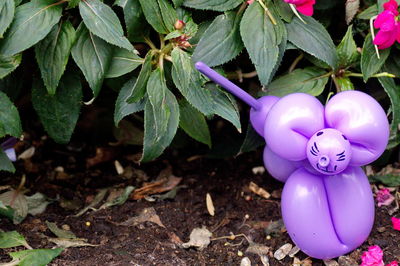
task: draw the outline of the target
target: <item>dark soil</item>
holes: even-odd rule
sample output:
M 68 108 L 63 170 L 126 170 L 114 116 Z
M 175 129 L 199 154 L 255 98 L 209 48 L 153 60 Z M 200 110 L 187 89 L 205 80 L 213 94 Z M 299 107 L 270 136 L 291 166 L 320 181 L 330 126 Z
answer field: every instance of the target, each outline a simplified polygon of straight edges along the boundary
M 248 257 L 254 265 L 263 265 L 259 255 L 246 252 L 250 241 L 266 246 L 270 251 L 267 256 L 271 265 L 291 265 L 294 258 L 287 257 L 279 262 L 272 255 L 278 248 L 287 243 L 292 243 L 284 229 L 266 233 L 266 229 L 271 222 L 281 220 L 279 192 L 284 186 L 265 174 L 253 174 L 252 168 L 262 165 L 260 151 L 225 160 L 213 160 L 200 157 L 191 157 L 176 153 L 164 157 L 158 161 L 140 166 L 129 160 L 122 153 L 117 158 L 123 165 L 143 170 L 150 178 L 148 182 L 154 180 L 162 169 L 171 166 L 174 175 L 182 178 L 176 198 L 152 202 L 145 200 L 128 200 L 125 204 L 108 208 L 95 212 L 90 211 L 80 217 L 73 216 L 80 210 L 70 210 L 60 207 L 59 201 L 50 204 L 45 212 L 34 217 L 29 215 L 20 225 L 14 225 L 6 219 L 1 219 L 0 228 L 5 231 L 16 230 L 25 236 L 32 248 L 50 248 L 54 246 L 44 235 L 55 237 L 47 228 L 45 221 L 55 222 L 59 226 L 68 225 L 79 238 L 85 238 L 90 243 L 99 246 L 68 248 L 50 264 L 53 265 L 239 265 L 243 257 Z M 43 146 L 34 157 L 32 162 L 19 163 L 18 168 L 26 170 L 28 195 L 39 191 L 53 198 L 59 197 L 77 203 L 80 208 L 93 198 L 100 188 L 112 186 L 124 187 L 130 184 L 140 188 L 144 181 L 137 178 L 125 179 L 115 173 L 112 160 L 85 170 L 85 156 L 73 152 L 52 147 L 52 151 Z M 360 263 L 360 255 L 371 245 L 378 245 L 383 249 L 385 262 L 400 260 L 400 232 L 393 230 L 387 207 L 377 208 L 374 228 L 367 242 L 348 256 L 349 265 Z M 226 238 L 211 241 L 209 246 L 200 251 L 194 248 L 184 249 L 180 247 L 180 243 L 189 241 L 189 235 L 194 228 L 204 226 L 213 233 L 212 238 L 242 234 L 247 237 L 237 236 L 233 240 Z M 153 207 L 165 228 L 149 221 L 130 226 L 117 225 L 138 214 L 145 208 Z M 248 187 L 252 181 L 274 195 L 269 199 L 265 199 L 251 192 Z M 215 217 L 209 214 L 206 207 L 206 193 L 211 195 L 215 208 Z M 1 183 L 18 185 L 20 174 L 11 178 L 3 178 Z M 54 171 L 55 167 L 62 165 L 69 177 L 60 178 Z M 0 250 L 0 262 L 11 261 L 7 254 L 9 250 Z M 296 255 L 301 261 L 308 257 L 299 251 Z M 312 259 L 313 265 L 324 265 L 322 261 Z

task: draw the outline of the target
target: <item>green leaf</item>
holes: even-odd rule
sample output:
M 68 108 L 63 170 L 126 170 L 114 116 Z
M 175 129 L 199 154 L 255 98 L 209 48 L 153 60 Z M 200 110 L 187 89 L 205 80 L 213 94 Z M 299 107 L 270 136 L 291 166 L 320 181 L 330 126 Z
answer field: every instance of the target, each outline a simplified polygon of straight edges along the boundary
M 28 244 L 23 236 L 16 231 L 10 231 L 8 232 L 0 232 L 0 248 L 10 248 L 14 247 L 23 246 L 27 247 L 29 245 Z
M 144 110 L 145 101 L 141 101 L 132 103 L 128 103 L 127 100 L 129 97 L 131 93 L 132 88 L 136 82 L 136 77 L 134 77 L 127 81 L 124 85 L 120 91 L 117 99 L 116 102 L 114 114 L 114 122 L 117 127 L 119 123 L 125 116 Z
M 22 54 L 17 54 L 13 56 L 6 56 L 0 55 L 0 79 L 4 78 L 6 76 L 16 69 L 20 64 L 22 59 Z
M 128 186 L 122 189 L 118 189 L 115 194 L 111 192 L 105 203 L 100 206 L 99 209 L 104 209 L 109 207 L 121 205 L 125 203 L 129 197 L 131 193 L 131 192 L 136 188 L 132 186 Z M 115 197 L 116 194 L 120 196 Z
M 49 230 L 55 235 L 59 238 L 68 239 L 75 239 L 77 238 L 75 234 L 72 232 L 68 230 L 60 229 L 57 225 L 56 223 L 52 223 L 52 222 L 45 221 L 46 224 Z
M 246 10 L 241 21 L 240 31 L 243 41 L 252 61 L 256 68 L 260 82 L 264 85 L 269 83 L 271 76 L 279 57 L 279 45 L 282 40 L 282 35 L 286 33 L 285 28 L 281 20 L 275 16 L 279 25 L 274 25 L 266 14 L 261 5 L 257 2 L 253 3 Z
M 68 0 L 68 9 L 74 8 L 78 6 L 80 1 L 82 0 Z
M 400 86 L 395 84 L 394 79 L 386 77 L 380 77 L 378 79 L 380 83 L 389 97 L 391 103 L 392 115 L 390 130 L 390 134 L 389 141 L 387 148 L 388 149 L 394 148 L 396 146 L 400 143 L 399 129 L 400 119 Z
M 0 4 L 0 38 L 2 38 L 4 33 L 8 27 L 9 27 L 13 19 L 15 10 L 15 5 L 14 0 L 3 0 Z
M 194 62 L 202 61 L 211 67 L 223 64 L 234 58 L 242 51 L 243 47 L 239 31 L 241 16 L 234 12 L 227 12 L 227 13 L 217 16 L 201 38 L 194 52 L 193 57 Z
M 6 171 L 14 173 L 15 172 L 15 168 L 13 164 L 4 151 L 0 147 L 0 171 Z
M 359 19 L 370 20 L 370 19 L 378 14 L 378 8 L 376 4 L 374 5 L 372 5 L 357 15 L 358 20 Z
M 72 25 L 69 21 L 64 21 L 53 27 L 52 31 L 39 43 L 35 47 L 36 58 L 41 72 L 42 78 L 49 94 L 54 95 L 60 79 L 64 72 L 70 55 L 71 49 L 75 39 L 75 31 Z
M 133 103 L 138 101 L 144 97 L 146 90 L 146 86 L 152 70 L 152 66 L 151 62 L 153 57 L 151 53 L 148 53 L 145 58 L 142 68 L 136 81 L 132 87 L 131 88 L 131 94 L 127 101 L 129 103 Z
M 224 92 L 217 88 L 217 86 L 213 83 L 206 84 L 206 89 L 210 91 L 211 98 L 213 103 L 213 113 L 229 121 L 236 127 L 239 132 L 241 132 L 241 126 L 240 122 L 239 111 L 234 98 L 229 94 Z
M 53 249 L 42 249 L 24 250 L 16 252 L 12 252 L 8 254 L 15 260 L 18 261 L 18 265 L 21 266 L 31 266 L 33 265 L 38 266 L 42 266 L 46 265 L 51 262 L 54 258 L 61 254 L 63 250 L 62 248 L 57 248 Z
M 354 86 L 349 77 L 335 77 L 335 83 L 337 87 L 338 85 L 338 91 L 342 91 L 353 90 L 355 89 Z
M 179 101 L 180 113 L 180 118 L 179 125 L 189 136 L 198 141 L 207 145 L 211 148 L 211 138 L 208 126 L 206 121 L 204 115 L 194 108 L 185 100 Z
M 164 22 L 163 15 L 157 0 L 139 0 L 140 3 L 144 14 L 147 20 L 152 27 L 158 32 L 163 34 L 167 34 L 168 33 L 168 29 Z
M 369 181 L 372 183 L 380 182 L 381 183 L 389 187 L 396 187 L 400 186 L 400 176 L 397 174 L 389 174 L 385 175 L 380 175 L 368 176 Z
M 107 72 L 105 76 L 105 78 L 113 78 L 121 76 L 128 73 L 132 71 L 142 64 L 144 60 L 137 55 L 137 54 L 132 51 L 127 50 L 122 48 L 116 48 L 114 50 L 110 65 Z
M 197 9 L 209 10 L 220 11 L 225 11 L 230 10 L 236 7 L 242 3 L 243 3 L 243 0 L 185 0 L 183 3 L 184 6 Z
M 129 50 L 133 50 L 134 49 L 132 45 L 129 41 L 124 35 L 123 29 L 117 16 L 111 8 L 111 7 L 105 4 L 99 0 L 82 0 L 79 4 L 79 8 L 83 21 L 88 29 L 94 34 L 109 43 Z
M 28 213 L 28 207 L 26 199 L 24 195 L 24 194 L 19 191 L 13 190 L 4 193 L 0 194 L 0 201 L 4 203 L 3 204 L 7 206 L 9 208 L 6 210 L 2 209 L 0 210 L 0 214 L 5 216 L 12 220 L 14 224 L 18 224 L 22 222 L 24 220 Z
M 147 93 L 149 101 L 151 104 L 153 109 L 155 134 L 157 139 L 161 138 L 167 128 L 168 123 L 168 119 L 170 114 L 166 100 L 166 91 L 168 90 L 165 79 L 163 71 L 159 68 L 158 68 L 152 72 L 149 78 L 147 85 Z
M 368 34 L 366 38 L 365 39 L 362 51 L 361 58 L 361 69 L 363 76 L 364 81 L 366 82 L 370 77 L 378 72 L 384 64 L 390 53 L 390 48 L 382 50 L 379 50 L 380 58 L 381 59 L 378 59 L 372 40 L 371 34 Z
M 144 40 L 143 36 L 147 35 L 147 30 L 148 25 L 145 21 L 145 18 L 142 9 L 140 5 L 139 0 L 121 0 L 116 3 L 123 8 L 124 18 L 127 30 L 129 40 L 135 42 L 143 42 Z
M 352 25 L 350 25 L 344 37 L 339 45 L 338 44 L 337 51 L 339 63 L 339 66 L 344 68 L 349 66 L 355 63 L 359 60 L 360 56 L 360 54 L 357 50 L 357 46 L 353 38 L 352 31 Z
M 330 36 L 326 29 L 317 21 L 311 17 L 306 16 L 302 16 L 307 24 L 303 23 L 299 18 L 295 17 L 291 23 L 287 24 L 288 40 L 296 46 L 302 50 L 329 64 L 335 70 L 337 66 L 337 58 L 336 49 Z
M 175 10 L 172 6 L 168 1 L 169 0 L 158 0 L 159 5 L 160 9 L 163 19 L 165 27 L 167 28 L 168 32 L 171 32 L 175 30 L 174 23 L 179 19 Z
M 28 213 L 32 215 L 37 215 L 43 213 L 46 209 L 47 205 L 50 204 L 46 196 L 38 192 L 30 196 L 25 196 L 28 206 Z
M 34 0 L 16 8 L 15 16 L 13 21 L 3 40 L 0 43 L 0 54 L 7 56 L 13 55 L 29 48 L 44 38 L 51 30 L 55 24 L 57 24 L 61 16 L 62 8 L 60 5 L 54 5 L 54 0 Z
M 10 135 L 15 137 L 18 138 L 21 136 L 22 132 L 22 128 L 19 114 L 17 109 L 4 92 L 0 92 L 0 137 L 4 137 L 6 135 Z
M 63 144 L 68 143 L 74 130 L 80 112 L 82 97 L 82 89 L 80 79 L 78 75 L 66 74 L 61 80 L 59 86 L 55 95 L 49 95 L 41 82 L 39 81 L 34 82 L 32 93 L 32 103 L 46 131 L 52 139 L 53 138 L 57 143 L 61 143 Z
M 290 23 L 294 15 L 294 14 L 289 5 L 289 4 L 281 0 L 275 0 L 274 3 L 281 18 L 286 22 Z
M 253 151 L 257 149 L 258 147 L 263 146 L 265 145 L 265 141 L 264 138 L 259 135 L 254 129 L 251 124 L 252 123 L 249 123 L 247 129 L 246 136 L 240 148 L 238 155 L 243 153 Z
M 185 0 L 172 0 L 172 1 L 174 4 L 175 8 L 177 8 L 181 6 Z
M 292 72 L 288 74 L 281 76 L 276 79 L 268 86 L 267 90 L 266 95 L 274 95 L 280 97 L 293 93 L 298 92 L 307 93 L 311 95 L 316 96 L 320 95 L 323 91 L 328 81 L 329 77 L 326 71 L 316 67 L 309 67 L 302 69 L 296 69 Z
M 154 113 L 153 107 L 149 101 L 147 101 L 145 109 L 145 124 L 144 122 L 145 132 L 143 154 L 141 160 L 143 162 L 147 162 L 156 158 L 160 155 L 171 142 L 176 133 L 179 121 L 179 106 L 177 101 L 174 95 L 168 90 L 166 90 L 166 104 L 170 113 L 167 128 L 164 134 L 160 138 L 156 135 L 155 124 L 156 123 Z
M 111 45 L 89 32 L 83 23 L 77 28 L 76 41 L 72 49 L 72 55 L 74 60 L 80 69 L 81 69 L 93 92 L 94 98 L 98 96 L 105 76 L 109 68 L 110 63 L 112 59 L 113 47 Z
M 195 69 L 192 61 L 189 55 L 184 51 L 177 47 L 171 53 L 173 65 L 172 72 L 172 77 L 175 84 L 184 97 L 188 100 L 187 101 L 205 115 L 209 115 L 213 114 L 213 102 L 209 91 L 203 88 L 203 81 L 200 73 Z

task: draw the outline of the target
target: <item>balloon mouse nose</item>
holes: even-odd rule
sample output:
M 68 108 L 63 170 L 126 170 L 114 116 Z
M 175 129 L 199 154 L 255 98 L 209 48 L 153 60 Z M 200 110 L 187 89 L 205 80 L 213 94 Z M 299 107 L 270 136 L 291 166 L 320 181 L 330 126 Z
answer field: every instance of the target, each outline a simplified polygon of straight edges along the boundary
M 319 159 L 318 163 L 319 163 L 320 166 L 325 167 L 329 165 L 330 164 L 330 160 L 328 156 L 324 155 L 322 155 Z

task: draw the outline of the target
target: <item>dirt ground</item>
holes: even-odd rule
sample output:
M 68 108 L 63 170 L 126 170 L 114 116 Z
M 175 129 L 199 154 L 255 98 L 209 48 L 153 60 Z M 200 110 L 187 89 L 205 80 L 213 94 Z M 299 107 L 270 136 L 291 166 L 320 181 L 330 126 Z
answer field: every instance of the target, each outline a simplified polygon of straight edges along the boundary
M 325 265 L 322 261 L 308 258 L 301 252 L 278 261 L 273 255 L 276 250 L 287 243 L 292 243 L 281 222 L 280 195 L 283 185 L 270 177 L 265 173 L 253 173 L 253 168 L 262 166 L 261 152 L 254 152 L 224 160 L 213 160 L 198 156 L 187 156 L 178 152 L 170 152 L 155 162 L 139 166 L 134 161 L 135 157 L 123 152 L 105 159 L 102 163 L 86 169 L 87 158 L 77 150 L 62 148 L 47 148 L 44 144 L 33 158 L 17 164 L 19 170 L 27 173 L 27 195 L 40 192 L 56 200 L 48 206 L 44 213 L 34 216 L 29 215 L 21 224 L 15 225 L 5 219 L 1 218 L 0 228 L 5 231 L 16 230 L 26 237 L 29 244 L 34 248 L 50 248 L 55 246 L 45 236 L 54 237 L 47 227 L 45 221 L 54 222 L 60 227 L 69 228 L 77 237 L 86 239 L 89 243 L 97 246 L 67 248 L 51 265 L 225 265 L 239 265 L 244 257 L 248 257 L 253 265 L 275 265 L 291 265 L 295 259 L 302 261 L 302 265 Z M 153 182 L 164 168 L 167 175 L 182 178 L 180 183 L 172 190 L 177 194 L 162 200 L 153 195 L 139 200 L 130 199 L 122 205 L 110 207 L 97 211 L 90 210 L 80 217 L 73 216 L 85 205 L 91 202 L 101 188 L 134 186 L 138 188 L 143 187 L 145 182 Z M 400 258 L 400 233 L 392 228 L 388 207 L 377 208 L 374 228 L 368 240 L 358 249 L 339 260 L 340 265 L 356 265 L 360 263 L 360 255 L 371 245 L 378 245 L 384 250 L 384 259 L 387 263 Z M 201 250 L 194 248 L 182 248 L 182 243 L 188 242 L 190 234 L 195 227 L 205 227 L 212 233 L 210 245 Z M 258 196 L 248 188 L 251 181 L 272 194 L 268 199 Z M 21 172 L 11 177 L 6 175 L 2 177 L 0 185 L 11 184 L 16 187 L 20 181 Z M 206 193 L 210 194 L 215 210 L 215 215 L 211 216 L 206 205 Z M 118 175 L 114 167 L 115 158 L 119 161 L 125 170 L 124 174 Z M 0 262 L 11 261 L 6 252 L 14 249 L 0 250 Z M 142 216 L 144 210 L 149 215 Z M 58 166 L 62 166 L 62 172 Z

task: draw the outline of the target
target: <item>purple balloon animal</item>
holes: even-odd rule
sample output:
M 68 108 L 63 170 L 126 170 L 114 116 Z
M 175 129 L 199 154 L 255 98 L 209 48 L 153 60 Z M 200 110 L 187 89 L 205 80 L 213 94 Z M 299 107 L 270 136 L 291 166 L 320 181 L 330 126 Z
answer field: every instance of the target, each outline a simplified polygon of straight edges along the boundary
M 325 107 L 315 97 L 302 93 L 293 93 L 282 98 L 267 96 L 255 99 L 231 82 L 200 61 L 194 65 L 200 72 L 251 106 L 250 121 L 254 128 L 265 140 L 267 145 L 264 150 L 264 164 L 269 173 L 275 178 L 285 183 L 282 195 L 281 211 L 286 228 L 293 241 L 303 252 L 312 257 L 322 259 L 329 259 L 348 253 L 362 244 L 368 236 L 372 228 L 374 219 L 374 204 L 372 192 L 367 178 L 360 166 L 373 162 L 384 152 L 389 139 L 389 125 L 385 112 L 375 100 L 367 94 L 357 91 L 347 91 L 339 93 L 330 99 Z

